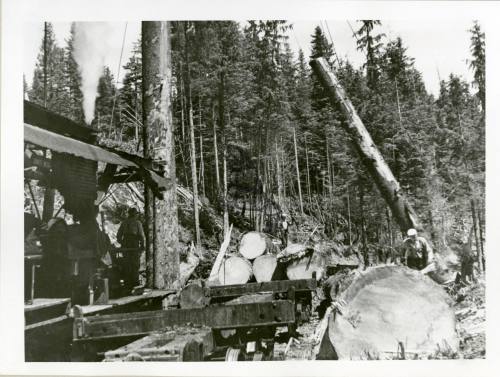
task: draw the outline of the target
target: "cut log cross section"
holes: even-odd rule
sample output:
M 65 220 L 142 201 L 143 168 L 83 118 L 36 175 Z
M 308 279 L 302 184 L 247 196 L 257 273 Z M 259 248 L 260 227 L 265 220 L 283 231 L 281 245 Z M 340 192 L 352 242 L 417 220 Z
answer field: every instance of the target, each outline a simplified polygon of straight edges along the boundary
M 255 231 L 246 233 L 242 238 L 240 242 L 239 253 L 245 258 L 249 260 L 253 260 L 258 257 L 264 254 L 268 247 L 268 242 L 267 237 L 263 234 Z
M 219 282 L 223 285 L 243 284 L 248 282 L 252 276 L 252 264 L 247 260 L 243 258 L 235 256 L 233 256 L 224 261 L 224 262 L 219 270 L 218 277 Z
M 256 258 L 253 263 L 253 274 L 257 282 L 267 282 L 271 281 L 277 266 L 277 260 L 276 256 L 268 254 L 269 255 L 263 255 Z

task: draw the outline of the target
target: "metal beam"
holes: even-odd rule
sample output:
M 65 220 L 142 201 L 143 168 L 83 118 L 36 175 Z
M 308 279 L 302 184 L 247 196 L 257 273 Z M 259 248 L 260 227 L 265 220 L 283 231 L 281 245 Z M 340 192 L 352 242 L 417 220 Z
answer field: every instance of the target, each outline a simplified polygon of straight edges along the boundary
M 241 284 L 236 285 L 214 286 L 207 289 L 207 296 L 214 298 L 226 298 L 239 296 L 247 294 L 260 293 L 266 292 L 281 293 L 288 292 L 290 288 L 294 288 L 296 292 L 312 291 L 316 289 L 317 283 L 315 279 L 301 279 L 299 280 L 286 280 L 266 282 Z
M 193 309 L 176 309 L 88 317 L 75 318 L 73 336 L 75 340 L 93 340 L 135 335 L 142 335 L 176 325 L 190 324 L 210 327 L 216 329 L 273 326 L 282 326 L 295 323 L 295 313 L 294 302 L 290 300 L 279 300 L 270 302 L 246 304 L 213 306 Z

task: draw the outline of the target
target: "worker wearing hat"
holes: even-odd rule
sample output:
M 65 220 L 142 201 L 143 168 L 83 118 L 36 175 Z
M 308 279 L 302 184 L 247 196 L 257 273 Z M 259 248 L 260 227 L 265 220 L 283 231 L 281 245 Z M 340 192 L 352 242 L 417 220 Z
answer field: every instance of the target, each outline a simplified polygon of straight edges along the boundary
M 128 209 L 128 218 L 121 223 L 117 235 L 117 240 L 120 244 L 122 248 L 125 261 L 125 285 L 129 288 L 133 288 L 139 284 L 140 255 L 145 245 L 145 236 L 142 224 L 138 217 L 139 211 L 133 207 Z
M 284 213 L 281 214 L 281 219 L 279 223 L 280 235 L 282 246 L 286 248 L 288 245 L 288 238 L 289 224 L 287 220 L 287 215 Z
M 428 266 L 429 264 L 433 262 L 433 252 L 431 247 L 428 242 L 424 237 L 418 236 L 417 229 L 412 228 L 407 231 L 407 238 L 403 242 L 404 251 L 403 252 L 403 263 L 407 265 L 410 268 L 418 270 L 422 270 Z

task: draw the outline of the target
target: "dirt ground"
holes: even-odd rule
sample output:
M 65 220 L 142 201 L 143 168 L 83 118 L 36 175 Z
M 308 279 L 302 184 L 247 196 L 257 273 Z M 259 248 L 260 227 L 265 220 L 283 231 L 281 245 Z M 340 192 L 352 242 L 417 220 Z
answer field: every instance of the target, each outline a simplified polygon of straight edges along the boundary
M 459 336 L 460 342 L 459 358 L 470 359 L 485 358 L 486 354 L 485 334 L 486 326 L 485 295 L 485 284 L 484 279 L 480 279 L 478 282 L 470 286 L 463 287 L 452 292 L 451 293 L 455 300 L 455 312 L 457 320 L 457 331 Z

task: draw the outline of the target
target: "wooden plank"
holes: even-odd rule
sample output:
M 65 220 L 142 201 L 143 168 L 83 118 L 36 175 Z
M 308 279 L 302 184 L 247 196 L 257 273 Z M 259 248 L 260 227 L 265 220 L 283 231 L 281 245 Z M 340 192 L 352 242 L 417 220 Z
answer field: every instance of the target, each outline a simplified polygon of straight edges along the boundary
M 213 284 L 220 283 L 218 280 L 218 273 L 224 259 L 224 256 L 230 243 L 231 238 L 231 234 L 233 227 L 232 223 L 220 247 L 220 249 L 213 266 L 208 279 L 207 280 L 207 284 Z
M 294 302 L 289 300 L 279 300 L 269 302 L 221 306 L 211 306 L 203 308 L 162 310 L 155 311 L 75 318 L 74 329 L 74 340 L 100 339 L 134 335 L 140 335 L 169 327 L 169 326 L 191 324 L 210 327 L 214 329 L 272 326 L 282 326 L 295 323 L 295 313 Z
M 25 325 L 29 325 L 65 315 L 69 313 L 70 303 L 70 299 L 62 298 L 63 299 L 53 298 L 36 298 L 31 305 L 25 305 L 24 307 Z
M 173 290 L 150 290 L 141 295 L 120 297 L 120 298 L 110 299 L 106 305 L 89 305 L 79 306 L 79 310 L 82 315 L 87 316 L 102 314 L 108 314 L 121 313 L 129 311 L 130 312 L 158 310 L 162 308 L 162 302 L 165 297 L 176 292 Z
M 70 361 L 73 319 L 65 315 L 59 317 L 26 326 L 25 329 L 25 361 L 29 362 L 36 361 Z
M 261 293 L 265 292 L 282 293 L 288 292 L 289 289 L 293 287 L 296 292 L 312 291 L 316 289 L 317 283 L 315 279 L 301 279 L 299 280 L 283 280 L 267 282 L 242 284 L 222 286 L 215 286 L 208 288 L 207 295 L 212 298 L 226 298 L 239 296 L 247 294 Z

